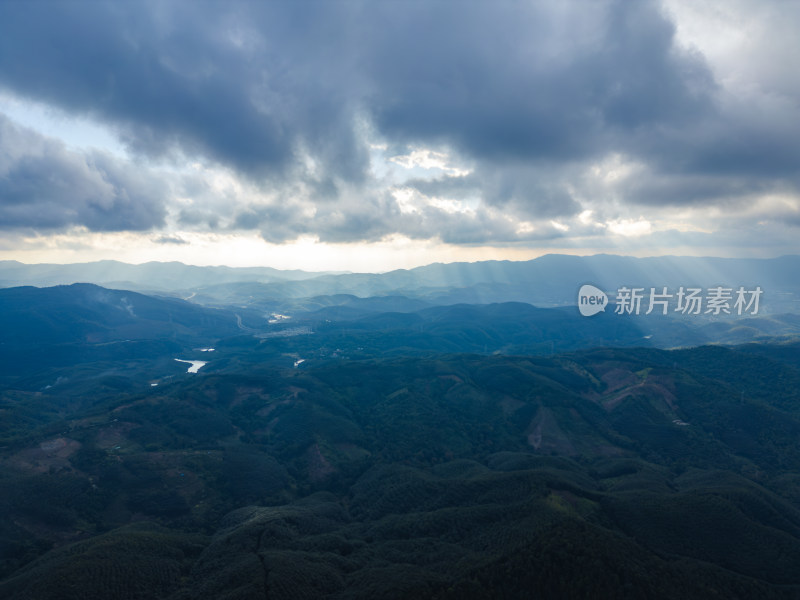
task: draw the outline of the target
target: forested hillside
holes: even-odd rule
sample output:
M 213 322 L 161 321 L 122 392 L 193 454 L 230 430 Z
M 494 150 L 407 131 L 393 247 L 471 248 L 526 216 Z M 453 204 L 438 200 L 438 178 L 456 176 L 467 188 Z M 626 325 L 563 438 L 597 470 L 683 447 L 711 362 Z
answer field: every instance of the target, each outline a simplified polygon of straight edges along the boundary
M 793 598 L 800 594 L 800 477 L 800 346 L 784 344 L 734 348 L 704 347 L 688 350 L 600 349 L 547 357 L 458 354 L 318 362 L 314 367 L 285 368 L 225 358 L 224 348 L 197 374 L 177 373 L 157 386 L 142 385 L 129 373 L 41 391 L 5 390 L 2 394 L 2 578 L 0 595 L 11 598 L 451 598 L 514 597 L 745 598 Z

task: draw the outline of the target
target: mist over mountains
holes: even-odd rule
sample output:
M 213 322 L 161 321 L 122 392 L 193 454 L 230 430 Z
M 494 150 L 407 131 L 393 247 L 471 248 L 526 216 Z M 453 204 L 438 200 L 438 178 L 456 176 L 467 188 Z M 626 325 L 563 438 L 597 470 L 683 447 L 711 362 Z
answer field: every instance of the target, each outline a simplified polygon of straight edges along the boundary
M 279 270 L 267 267 L 237 268 L 223 266 L 199 267 L 176 262 L 153 262 L 135 265 L 112 260 L 105 260 L 89 263 L 63 264 L 26 264 L 15 261 L 0 261 L 0 285 L 7 287 L 26 285 L 43 287 L 83 282 L 123 289 L 146 289 L 156 291 L 172 291 L 206 285 L 246 281 L 268 282 L 301 279 L 319 275 L 295 270 Z
M 423 300 L 431 304 L 525 302 L 544 307 L 573 305 L 581 283 L 592 283 L 609 292 L 623 286 L 651 288 L 694 286 L 704 288 L 716 286 L 762 288 L 765 294 L 764 312 L 798 312 L 800 304 L 800 256 L 787 256 L 771 259 L 740 259 L 685 257 L 663 257 L 639 258 L 610 255 L 585 256 L 547 255 L 530 261 L 487 261 L 472 263 L 433 264 L 408 270 L 398 270 L 385 273 L 316 273 L 259 268 L 205 267 L 155 262 L 133 265 L 111 261 L 66 265 L 27 265 L 13 261 L 0 261 L 0 285 L 7 287 L 24 285 L 47 286 L 86 282 L 112 288 L 175 294 L 203 304 L 258 304 L 270 300 L 307 298 L 324 295 L 349 294 L 361 297 L 400 295 Z

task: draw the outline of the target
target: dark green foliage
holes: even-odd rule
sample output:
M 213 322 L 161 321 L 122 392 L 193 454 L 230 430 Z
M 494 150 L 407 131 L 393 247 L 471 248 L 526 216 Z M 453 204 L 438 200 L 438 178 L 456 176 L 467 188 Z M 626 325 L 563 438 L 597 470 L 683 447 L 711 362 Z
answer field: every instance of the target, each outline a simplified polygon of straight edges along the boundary
M 58 549 L 26 567 L 13 577 L 0 583 L 0 596 L 28 600 L 86 600 L 99 599 L 143 600 L 166 598 L 178 589 L 192 561 L 204 544 L 204 540 L 198 536 L 177 533 L 146 524 L 137 524 Z
M 800 479 L 800 410 L 794 385 L 800 378 L 793 358 L 781 359 L 778 350 L 699 349 L 670 352 L 651 349 L 596 350 L 555 357 L 452 355 L 326 361 L 293 369 L 258 362 L 258 350 L 232 342 L 215 370 L 194 377 L 165 360 L 157 388 L 146 385 L 152 376 L 135 361 L 94 379 L 82 376 L 41 393 L 8 388 L 2 392 L 0 487 L 0 596 L 11 598 L 326 598 L 791 598 L 800 596 Z M 449 338 L 494 339 L 490 331 L 457 332 L 441 325 Z M 131 524 L 145 518 L 160 525 Z
M 155 516 L 174 517 L 182 515 L 188 512 L 189 508 L 184 498 L 173 490 L 145 490 L 132 491 L 129 500 L 129 506 L 132 510 Z
M 286 469 L 271 456 L 257 449 L 242 448 L 227 450 L 223 455 L 220 476 L 220 485 L 231 498 L 237 506 L 242 504 L 263 502 L 274 496 L 288 485 L 289 477 Z
M 648 599 L 656 598 L 707 599 L 795 598 L 799 590 L 771 587 L 752 579 L 734 575 L 711 565 L 679 560 L 665 560 L 647 552 L 634 541 L 587 523 L 569 519 L 550 526 L 533 540 L 516 548 L 504 556 L 476 569 L 457 583 L 435 593 L 433 598 L 472 599 L 492 598 L 515 599 L 539 598 L 552 600 L 593 598 Z

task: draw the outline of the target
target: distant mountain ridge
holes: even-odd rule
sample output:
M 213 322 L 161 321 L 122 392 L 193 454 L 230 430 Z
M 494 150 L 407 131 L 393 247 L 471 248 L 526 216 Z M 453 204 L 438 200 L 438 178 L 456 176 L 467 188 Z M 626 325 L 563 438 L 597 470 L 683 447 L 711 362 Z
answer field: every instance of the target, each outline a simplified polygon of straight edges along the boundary
M 300 270 L 280 270 L 268 267 L 197 266 L 176 262 L 150 262 L 139 264 L 131 264 L 113 260 L 104 260 L 95 262 L 64 264 L 27 264 L 16 261 L 0 261 L 0 287 L 14 287 L 28 285 L 43 287 L 76 283 L 92 283 L 114 288 L 172 291 L 206 285 L 244 281 L 267 282 L 302 279 L 321 275 Z
M 575 305 L 580 285 L 591 283 L 611 293 L 623 286 L 661 289 L 665 286 L 674 293 L 681 286 L 707 288 L 718 286 L 753 289 L 760 287 L 763 293 L 762 312 L 773 314 L 800 312 L 800 282 L 795 274 L 800 272 L 800 255 L 768 259 L 745 259 L 674 257 L 639 258 L 610 255 L 586 256 L 546 255 L 533 260 L 520 262 L 494 261 L 467 263 L 433 264 L 409 270 L 397 270 L 380 274 L 358 273 L 320 276 L 301 280 L 219 284 L 194 289 L 192 301 L 212 305 L 233 304 L 273 310 L 279 300 L 288 304 L 312 297 L 349 295 L 367 298 L 378 296 L 404 296 L 435 305 L 523 302 L 543 307 Z
M 563 306 L 575 303 L 578 289 L 583 283 L 591 283 L 611 293 L 622 286 L 676 290 L 681 286 L 708 288 L 716 286 L 762 288 L 764 312 L 775 314 L 800 311 L 800 256 L 793 255 L 766 259 L 662 256 L 645 258 L 613 255 L 576 256 L 551 254 L 527 261 L 486 261 L 471 263 L 436 263 L 407 270 L 403 269 L 382 273 L 313 273 L 302 271 L 284 271 L 268 268 L 197 267 L 174 262 L 131 265 L 114 261 L 66 265 L 26 265 L 12 261 L 0 261 L 0 286 L 32 285 L 41 286 L 85 282 L 116 288 L 169 293 L 201 304 L 246 306 L 262 310 L 274 310 L 276 301 L 294 301 L 321 296 L 349 295 L 364 298 L 379 296 L 404 296 L 432 304 L 444 305 L 461 303 L 482 304 L 513 301 L 530 303 L 539 306 Z

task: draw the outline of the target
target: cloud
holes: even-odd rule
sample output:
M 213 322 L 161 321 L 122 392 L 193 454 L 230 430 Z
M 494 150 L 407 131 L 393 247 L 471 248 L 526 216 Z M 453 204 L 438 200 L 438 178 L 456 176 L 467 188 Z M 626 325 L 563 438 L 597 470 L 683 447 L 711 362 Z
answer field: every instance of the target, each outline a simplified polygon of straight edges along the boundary
M 158 244 L 179 245 L 186 245 L 190 243 L 183 238 L 176 236 L 171 236 L 164 235 L 154 238 L 152 241 Z
M 166 212 L 162 202 L 163 183 L 155 176 L 150 180 L 141 178 L 141 173 L 133 173 L 131 166 L 101 152 L 82 153 L 71 151 L 58 141 L 44 137 L 31 130 L 14 125 L 10 120 L 0 114 L 0 228 L 7 229 L 53 230 L 73 226 L 82 226 L 94 231 L 146 230 L 163 224 Z
M 582 235 L 578 214 L 594 209 L 600 222 L 625 223 L 643 210 L 650 226 L 638 239 L 654 235 L 671 207 L 723 210 L 778 192 L 797 198 L 800 185 L 800 113 L 796 73 L 775 58 L 797 44 L 777 5 L 726 4 L 725 32 L 747 32 L 747 61 L 732 61 L 737 43 L 715 44 L 715 12 L 678 0 L 642 1 L 466 3 L 446 0 L 426 2 L 160 2 L 144 0 L 119 3 L 7 3 L 0 26 L 0 87 L 18 97 L 36 100 L 104 124 L 124 142 L 146 177 L 134 177 L 133 163 L 99 153 L 77 153 L 25 132 L 24 151 L 9 159 L 1 202 L 5 227 L 51 228 L 79 224 L 95 230 L 142 230 L 161 226 L 220 231 L 260 231 L 265 240 L 279 244 L 305 235 L 332 242 L 374 241 L 396 234 L 457 244 L 530 242 Z M 151 177 L 157 164 L 172 165 L 179 175 Z M 200 163 L 202 170 L 187 174 L 185 164 Z M 373 161 L 377 147 L 383 148 L 381 166 Z M 593 229 L 593 236 L 610 235 L 608 228 Z M 395 191 L 414 190 L 402 200 Z M 784 16 L 797 20 L 794 7 Z
M 581 158 L 634 144 L 642 129 L 656 136 L 658 126 L 683 127 L 709 111 L 713 80 L 698 56 L 676 52 L 672 46 L 673 28 L 654 2 L 569 3 L 559 11 L 545 3 L 515 3 L 473 4 L 467 12 L 460 3 L 438 2 L 416 5 L 414 11 L 394 3 L 381 4 L 383 18 L 394 26 L 373 31 L 381 39 L 369 55 L 370 76 L 378 82 L 371 107 L 379 128 L 390 137 L 413 141 L 443 140 L 474 156 L 497 161 L 520 159 L 558 161 Z
M 5 7 L 0 42 L 0 81 L 17 93 L 42 100 L 76 113 L 89 114 L 113 126 L 132 151 L 160 159 L 178 154 L 205 157 L 255 177 L 285 176 L 299 153 L 311 146 L 317 159 L 332 162 L 345 177 L 358 177 L 360 152 L 353 144 L 353 133 L 347 108 L 349 97 L 325 82 L 325 68 L 336 68 L 334 55 L 322 61 L 309 41 L 317 28 L 325 35 L 322 4 L 306 19 L 290 3 L 270 3 L 265 5 L 179 2 L 163 3 L 134 1 L 122 3 L 44 3 L 32 8 L 16 2 Z
M 1 47 L 5 56 L 26 55 L 25 61 L 3 60 L 0 75 L 6 84 L 24 93 L 116 123 L 133 148 L 157 156 L 175 146 L 190 154 L 201 153 L 248 172 L 284 167 L 301 148 L 340 167 L 346 162 L 343 151 L 353 152 L 357 164 L 363 157 L 356 147 L 355 120 L 362 110 L 392 143 L 443 140 L 470 155 L 487 158 L 571 158 L 607 150 L 607 144 L 625 144 L 624 134 L 644 127 L 686 124 L 709 109 L 709 92 L 714 82 L 699 58 L 673 50 L 674 28 L 653 2 L 569 3 L 559 11 L 544 3 L 472 3 L 467 11 L 460 2 L 438 1 L 427 3 L 311 3 L 312 10 L 294 3 L 236 4 L 231 8 L 215 3 L 95 3 L 90 9 L 79 3 L 53 3 L 40 12 L 15 3 L 7 10 Z

